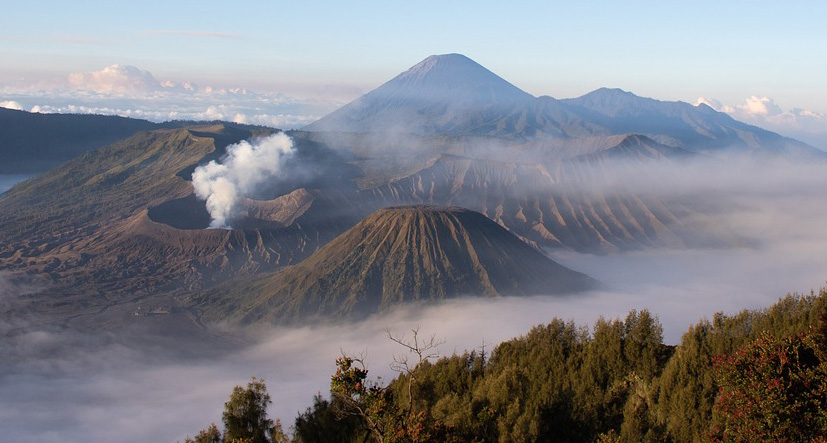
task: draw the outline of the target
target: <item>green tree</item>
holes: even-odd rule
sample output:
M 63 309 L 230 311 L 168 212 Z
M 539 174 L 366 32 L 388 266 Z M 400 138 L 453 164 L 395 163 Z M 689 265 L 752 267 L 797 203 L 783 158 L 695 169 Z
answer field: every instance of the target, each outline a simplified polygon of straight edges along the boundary
M 437 357 L 436 349 L 441 343 L 433 337 L 426 341 L 420 341 L 417 329 L 413 329 L 413 338 L 409 341 L 388 333 L 389 338 L 402 346 L 415 356 L 416 362 L 409 361 L 407 356 L 395 357 L 392 367 L 400 373 L 400 378 L 405 380 L 403 394 L 396 398 L 394 390 L 368 381 L 367 377 L 368 373 L 360 359 L 344 356 L 336 360 L 337 371 L 331 378 L 331 393 L 342 406 L 342 413 L 360 417 L 374 440 L 380 443 L 413 443 L 437 441 L 446 442 L 455 441 L 451 427 L 433 419 L 424 404 L 416 398 L 416 385 L 419 379 L 419 369 L 429 360 Z
M 637 375 L 645 380 L 651 380 L 660 370 L 664 361 L 662 349 L 662 327 L 657 318 L 645 309 L 639 312 L 635 310 L 630 311 L 625 321 L 624 350 L 626 360 Z
M 222 434 L 213 422 L 209 427 L 201 431 L 193 438 L 188 437 L 185 439 L 185 443 L 222 443 L 223 439 Z
M 783 339 L 776 339 L 767 332 L 732 355 L 715 358 L 715 369 L 721 389 L 714 406 L 716 417 L 719 423 L 712 434 L 713 440 L 734 443 L 760 441 L 795 442 L 820 441 L 827 435 L 827 361 L 823 352 L 818 348 L 814 331 L 803 334 L 796 334 Z
M 222 417 L 224 424 L 224 439 L 226 443 L 235 440 L 241 440 L 252 443 L 271 443 L 283 438 L 283 434 L 280 423 L 269 419 L 267 413 L 267 408 L 272 402 L 264 381 L 253 377 L 246 388 L 235 386 L 229 400 L 225 403 Z
M 715 353 L 710 348 L 710 340 L 709 335 L 713 333 L 713 326 L 707 321 L 703 321 L 689 329 L 683 336 L 681 343 L 663 371 L 658 386 L 657 413 L 659 423 L 663 424 L 670 439 L 677 442 L 687 442 L 700 441 L 708 428 L 712 414 L 712 407 L 717 390 L 715 379 L 712 369 L 712 357 Z
M 695 442 L 703 440 L 712 424 L 715 399 L 719 391 L 719 385 L 713 367 L 713 359 L 720 355 L 730 355 L 763 333 L 767 333 L 774 337 L 786 337 L 818 324 L 819 317 L 827 305 L 827 290 L 821 289 L 818 294 L 798 295 L 788 295 L 769 308 L 758 310 L 746 310 L 731 316 L 716 312 L 711 321 L 705 319 L 690 328 L 684 336 L 674 355 L 669 360 L 658 382 L 656 409 L 659 424 L 665 427 L 669 439 L 676 442 Z
M 337 413 L 344 409 L 335 396 L 328 400 L 324 399 L 321 395 L 315 395 L 313 406 L 308 408 L 296 418 L 294 426 L 294 441 L 304 443 L 346 443 L 358 441 L 362 441 L 367 433 L 357 416 Z

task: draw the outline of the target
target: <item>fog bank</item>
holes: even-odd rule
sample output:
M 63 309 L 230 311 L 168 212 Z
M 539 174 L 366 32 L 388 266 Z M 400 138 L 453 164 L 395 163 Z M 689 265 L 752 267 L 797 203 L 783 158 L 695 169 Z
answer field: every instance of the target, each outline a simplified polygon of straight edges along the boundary
M 386 327 L 397 334 L 419 327 L 422 333 L 443 339 L 442 356 L 491 345 L 525 333 L 533 326 L 557 317 L 590 326 L 598 317 L 624 317 L 630 309 L 649 309 L 663 323 L 665 342 L 675 344 L 691 324 L 718 311 L 729 313 L 768 306 L 787 293 L 816 291 L 827 279 L 824 257 L 827 253 L 827 171 L 823 165 L 767 165 L 743 163 L 737 167 L 685 169 L 685 173 L 657 171 L 621 183 L 628 188 L 673 197 L 701 199 L 716 210 L 708 212 L 708 224 L 726 226 L 750 241 L 738 248 L 681 250 L 659 249 L 604 255 L 551 252 L 554 259 L 603 282 L 599 291 L 560 297 L 457 299 L 437 306 L 404 308 L 354 324 L 313 325 L 297 328 L 263 328 L 244 346 L 145 338 L 136 342 L 127 334 L 83 334 L 62 330 L 7 328 L 0 349 L 5 358 L 0 361 L 0 429 L 4 430 L 4 442 L 152 441 L 173 442 L 220 420 L 221 410 L 234 385 L 244 385 L 252 374 L 265 379 L 274 402 L 269 412 L 289 426 L 299 411 L 310 405 L 315 392 L 326 393 L 336 357 L 342 353 L 365 354 L 371 377 L 394 375 L 388 366 L 394 354 L 402 351 L 385 336 Z M 1 301 L 24 289 L 18 285 L 0 284 Z
M 365 353 L 371 376 L 393 377 L 388 365 L 401 349 L 386 338 L 384 328 L 400 334 L 418 326 L 424 335 L 435 334 L 447 342 L 439 349 L 443 356 L 478 348 L 485 343 L 489 352 L 495 343 L 523 334 L 533 325 L 558 317 L 589 326 L 598 316 L 623 317 L 631 309 L 648 309 L 660 317 L 667 343 L 676 343 L 689 325 L 719 310 L 732 314 L 746 307 L 766 307 L 789 291 L 805 291 L 819 287 L 826 277 L 814 254 L 805 255 L 796 250 L 796 258 L 785 262 L 779 259 L 792 251 L 781 246 L 762 250 L 653 251 L 605 256 L 558 255 L 561 262 L 598 278 L 608 287 L 604 290 L 564 297 L 545 297 L 454 300 L 435 307 L 401 309 L 357 324 L 261 330 L 255 344 L 176 359 L 177 350 L 130 345 L 122 339 L 37 331 L 5 339 L 3 347 L 16 347 L 17 352 L 2 351 L 18 361 L 0 363 L 0 425 L 10 442 L 121 441 L 125 442 L 174 441 L 193 434 L 213 421 L 219 422 L 222 408 L 235 384 L 245 384 L 253 374 L 266 380 L 274 401 L 270 413 L 290 425 L 298 412 L 310 405 L 314 393 L 326 393 L 335 358 L 343 353 Z

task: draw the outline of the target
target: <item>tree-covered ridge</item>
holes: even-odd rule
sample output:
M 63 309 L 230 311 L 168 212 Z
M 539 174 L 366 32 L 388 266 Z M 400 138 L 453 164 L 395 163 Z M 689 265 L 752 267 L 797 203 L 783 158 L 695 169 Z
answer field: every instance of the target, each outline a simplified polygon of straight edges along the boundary
M 667 436 L 673 441 L 686 442 L 702 440 L 712 420 L 712 409 L 719 387 L 713 371 L 713 357 L 723 355 L 730 355 L 763 333 L 779 338 L 788 336 L 819 324 L 819 317 L 827 307 L 827 290 L 823 289 L 818 293 L 802 296 L 787 296 L 768 309 L 762 310 L 745 310 L 735 316 L 727 316 L 717 312 L 711 320 L 701 320 L 684 334 L 675 354 L 664 369 L 659 381 L 657 404 L 657 420 L 666 426 Z
M 545 325 L 534 326 L 526 335 L 499 344 L 488 355 L 484 349 L 432 360 L 428 341 L 398 341 L 415 355 L 414 364 L 398 366 L 401 374 L 386 387 L 371 382 L 358 360 L 347 356 L 337 361 L 337 371 L 332 378 L 330 399 L 317 396 L 313 406 L 296 418 L 292 439 L 297 442 L 355 441 L 406 442 L 445 441 L 510 442 L 576 442 L 825 441 L 827 422 L 827 289 L 815 294 L 786 296 L 770 308 L 727 315 L 719 313 L 690 327 L 677 346 L 664 345 L 660 321 L 647 310 L 630 312 L 625 319 L 598 319 L 591 329 L 556 318 Z
M 592 441 L 602 432 L 620 427 L 624 423 L 640 417 L 638 409 L 647 410 L 652 378 L 658 376 L 673 350 L 662 343 L 662 329 L 656 318 L 646 310 L 639 312 L 633 311 L 623 320 L 598 320 L 592 330 L 556 318 L 546 325 L 536 326 L 525 336 L 502 343 L 493 350 L 490 359 L 476 352 L 441 359 L 433 364 L 425 363 L 419 369 L 416 397 L 422 398 L 421 407 L 436 419 L 454 427 L 456 433 L 466 441 Z M 405 376 L 393 381 L 392 390 L 405 381 Z

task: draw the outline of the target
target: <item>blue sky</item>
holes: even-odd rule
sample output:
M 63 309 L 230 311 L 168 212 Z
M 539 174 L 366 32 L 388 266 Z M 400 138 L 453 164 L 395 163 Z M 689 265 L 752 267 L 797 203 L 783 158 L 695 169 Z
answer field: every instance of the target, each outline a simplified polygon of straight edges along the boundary
M 161 78 L 191 79 L 203 83 L 250 85 L 259 89 L 288 89 L 294 85 L 340 84 L 370 89 L 431 54 L 453 52 L 466 54 L 531 93 L 566 97 L 578 95 L 601 86 L 615 86 L 658 98 L 692 100 L 700 96 L 712 96 L 729 102 L 753 94 L 767 95 L 784 104 L 827 112 L 827 34 L 822 27 L 827 8 L 823 2 L 719 1 L 672 2 L 656 1 L 597 2 L 463 2 L 439 1 L 401 2 L 358 1 L 340 2 L 305 1 L 275 2 L 252 1 L 67 1 L 7 2 L 0 37 L 0 82 L 98 69 L 116 63 L 138 66 Z
M 578 96 L 600 87 L 618 87 L 643 96 L 694 103 L 702 96 L 715 108 L 747 122 L 827 148 L 827 33 L 822 23 L 827 14 L 827 2 L 729 1 L 600 1 L 566 2 L 493 1 L 345 2 L 303 1 L 51 1 L 26 2 L 1 0 L 4 4 L 0 43 L 0 106 L 44 112 L 89 112 L 125 115 L 158 120 L 174 118 L 219 119 L 297 128 L 376 87 L 433 53 L 463 53 L 531 94 L 564 98 Z M 127 99 L 96 83 L 98 73 L 115 64 L 140 68 L 159 83 L 166 81 L 195 83 L 202 94 L 206 85 L 226 91 L 238 86 L 265 96 L 170 96 L 168 87 L 148 101 L 132 92 Z M 81 80 L 68 86 L 74 93 L 65 92 L 70 74 L 84 74 Z

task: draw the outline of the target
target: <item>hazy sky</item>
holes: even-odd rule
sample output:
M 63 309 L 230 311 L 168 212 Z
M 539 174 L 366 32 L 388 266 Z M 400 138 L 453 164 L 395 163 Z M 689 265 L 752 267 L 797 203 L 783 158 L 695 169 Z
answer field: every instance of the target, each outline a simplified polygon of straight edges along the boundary
M 463 53 L 529 93 L 563 98 L 576 97 L 600 87 L 619 87 L 645 97 L 707 104 L 742 121 L 827 149 L 827 36 L 821 23 L 827 15 L 827 3 L 810 1 L 790 3 L 763 1 L 627 2 L 455 2 L 437 1 L 404 2 L 236 1 L 53 1 L 23 2 L 0 0 L 4 4 L 0 43 L 0 107 L 38 112 L 111 114 L 160 121 L 176 119 L 233 121 L 288 129 L 302 127 L 376 87 L 432 54 Z
M 3 0 L 3 26 L 0 32 L 0 84 L 37 80 L 70 72 L 94 70 L 114 64 L 134 65 L 159 77 L 227 86 L 239 85 L 269 92 L 289 92 L 298 85 L 343 85 L 369 90 L 431 54 L 457 52 L 465 54 L 529 92 L 563 98 L 579 95 L 602 86 L 618 87 L 661 99 L 692 101 L 702 95 L 737 104 L 750 95 L 770 96 L 785 107 L 798 107 L 827 112 L 827 33 L 822 28 L 827 6 L 824 2 L 724 1 L 665 2 L 661 1 L 513 2 L 491 1 L 459 2 L 433 1 L 406 2 L 236 1 L 50 1 L 24 2 Z

